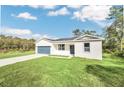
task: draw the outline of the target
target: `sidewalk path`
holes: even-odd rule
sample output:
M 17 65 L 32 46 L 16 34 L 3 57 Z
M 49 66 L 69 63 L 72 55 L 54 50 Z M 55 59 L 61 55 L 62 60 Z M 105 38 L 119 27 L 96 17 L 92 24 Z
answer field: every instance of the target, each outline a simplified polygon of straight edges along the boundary
M 28 60 L 37 58 L 42 57 L 47 55 L 34 54 L 31 55 L 29 55 L 17 57 L 10 58 L 0 59 L 0 67 L 3 66 L 16 63 L 19 62 Z

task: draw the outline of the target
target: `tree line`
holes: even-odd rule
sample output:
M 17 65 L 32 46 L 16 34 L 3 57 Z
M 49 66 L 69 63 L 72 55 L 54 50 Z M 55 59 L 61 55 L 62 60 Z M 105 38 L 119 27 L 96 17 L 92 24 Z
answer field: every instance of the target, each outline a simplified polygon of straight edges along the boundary
M 24 51 L 34 50 L 35 46 L 35 40 L 33 39 L 23 39 L 16 37 L 1 35 L 0 36 L 0 52 L 7 52 L 11 50 Z

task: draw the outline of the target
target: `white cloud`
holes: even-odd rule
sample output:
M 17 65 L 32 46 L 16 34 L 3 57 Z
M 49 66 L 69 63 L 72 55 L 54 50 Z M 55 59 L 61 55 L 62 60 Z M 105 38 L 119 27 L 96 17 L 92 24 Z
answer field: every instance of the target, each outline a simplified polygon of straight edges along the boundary
M 44 5 L 43 8 L 46 9 L 53 9 L 57 6 L 55 5 Z
M 33 33 L 32 38 L 36 40 L 41 38 L 41 34 L 34 34 Z
M 53 39 L 59 39 L 57 37 L 48 35 L 49 34 L 45 34 L 40 36 L 42 37 L 40 38 L 44 38 Z
M 48 12 L 48 16 L 53 16 L 64 15 L 62 16 L 66 15 L 69 15 L 70 13 L 66 7 L 64 7 L 60 9 L 55 11 L 50 11 Z
M 31 5 L 28 7 L 36 8 L 37 10 L 37 8 L 50 9 L 55 9 L 56 5 Z
M 57 39 L 57 37 L 51 36 L 46 34 L 42 34 L 34 33 L 29 29 L 21 29 L 13 28 L 5 27 L 1 27 L 0 32 L 2 35 L 15 37 L 27 39 L 32 39 L 32 38 L 36 40 L 38 40 L 42 38 L 48 38 Z
M 95 20 L 100 21 L 106 20 L 106 19 L 108 16 L 110 12 L 110 8 L 113 6 L 84 6 L 83 8 L 79 9 L 79 10 L 74 12 L 73 15 L 72 19 L 75 19 L 83 21 L 88 20 L 97 21 Z
M 33 34 L 31 30 L 27 29 L 22 29 L 10 28 L 2 27 L 0 31 L 0 33 L 7 36 L 11 36 L 16 37 L 29 39 L 33 38 L 34 39 L 38 39 L 42 36 L 39 34 Z
M 50 38 L 50 35 L 49 37 L 46 33 L 44 36 L 43 34 L 41 38 Z
M 17 16 L 13 14 L 11 15 L 16 17 L 19 18 L 28 19 L 33 20 L 37 20 L 37 17 L 31 15 L 31 14 L 27 12 L 24 12 L 17 15 Z
M 75 9 L 78 9 L 82 7 L 82 5 L 68 5 L 67 7 Z
M 114 22 L 108 21 L 93 21 L 96 23 L 101 27 L 103 28 L 107 26 L 108 27 Z
M 10 35 L 31 35 L 32 34 L 31 30 L 27 29 L 21 29 L 9 28 L 4 28 L 4 33 Z

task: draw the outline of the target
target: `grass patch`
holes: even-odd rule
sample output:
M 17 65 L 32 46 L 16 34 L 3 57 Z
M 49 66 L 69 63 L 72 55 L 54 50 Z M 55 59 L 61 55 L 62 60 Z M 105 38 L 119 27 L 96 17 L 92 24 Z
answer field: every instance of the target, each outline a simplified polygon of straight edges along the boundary
M 105 86 L 109 86 L 112 87 L 110 86 L 120 87 L 124 87 L 124 75 L 123 71 L 124 73 L 124 68 L 118 67 L 107 66 L 93 65 L 87 65 L 86 68 L 87 72 L 99 78 L 99 80 L 103 81 Z
M 63 59 L 51 57 L 47 57 L 39 58 L 31 60 L 10 65 L 2 67 L 0 67 L 0 86 L 24 86 L 22 87 L 30 86 L 34 86 L 51 87 L 55 86 L 60 87 L 62 86 L 67 87 L 86 87 L 112 86 L 124 86 L 124 59 L 120 58 L 112 58 L 111 56 L 105 55 L 103 56 L 105 56 L 102 61 L 90 59 L 86 59 L 75 57 L 74 57 L 70 59 Z
M 54 55 L 49 55 L 49 57 L 59 58 L 68 59 L 73 58 L 69 56 L 64 56 Z
M 58 55 L 50 55 L 48 56 L 57 57 L 68 57 L 70 56 Z
M 22 51 L 9 51 L 11 52 L 4 53 L 0 53 L 0 59 L 7 58 L 15 57 L 20 56 L 29 55 L 30 54 L 34 54 L 34 51 L 24 51 L 26 52 Z

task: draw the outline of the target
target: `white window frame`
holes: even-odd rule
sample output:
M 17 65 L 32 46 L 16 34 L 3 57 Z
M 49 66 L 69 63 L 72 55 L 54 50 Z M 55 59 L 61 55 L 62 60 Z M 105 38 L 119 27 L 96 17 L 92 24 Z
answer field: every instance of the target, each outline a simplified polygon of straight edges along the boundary
M 90 43 L 84 43 L 84 52 L 90 52 Z M 89 44 L 88 48 L 86 45 L 85 47 L 85 44 Z
M 65 50 L 65 44 L 58 44 L 58 50 Z

